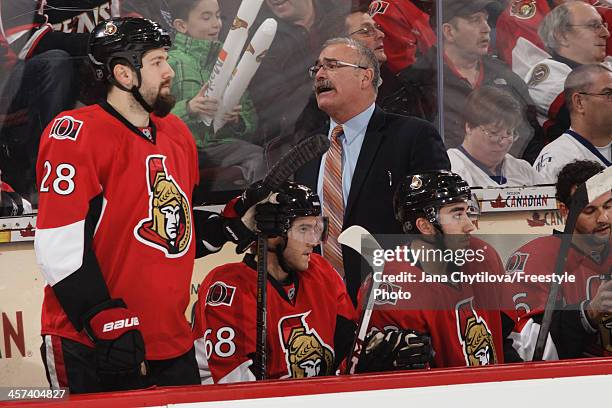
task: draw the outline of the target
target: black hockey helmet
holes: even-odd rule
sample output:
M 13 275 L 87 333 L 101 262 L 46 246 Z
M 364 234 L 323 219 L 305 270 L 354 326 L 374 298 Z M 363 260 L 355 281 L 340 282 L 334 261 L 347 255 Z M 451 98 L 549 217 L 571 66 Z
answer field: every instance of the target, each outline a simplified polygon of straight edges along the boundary
M 439 210 L 444 205 L 457 202 L 468 202 L 471 198 L 471 191 L 468 183 L 458 175 L 446 170 L 438 170 L 430 172 L 420 173 L 407 176 L 399 185 L 394 196 L 394 205 L 395 217 L 402 225 L 405 233 L 418 233 L 416 226 L 416 220 L 421 217 L 426 219 L 442 231 L 437 219 Z
M 123 17 L 121 18 L 114 18 L 100 22 L 93 30 L 90 35 L 89 46 L 89 56 L 96 70 L 96 80 L 112 80 L 112 61 L 118 58 L 124 58 L 138 72 L 142 67 L 142 55 L 151 49 L 162 48 L 168 48 L 172 45 L 169 34 L 157 23 L 144 18 Z
M 285 195 L 287 203 L 287 211 L 290 219 L 308 216 L 320 216 L 322 212 L 320 200 L 317 194 L 312 191 L 309 187 L 291 181 L 287 181 L 282 184 L 278 190 L 278 193 Z

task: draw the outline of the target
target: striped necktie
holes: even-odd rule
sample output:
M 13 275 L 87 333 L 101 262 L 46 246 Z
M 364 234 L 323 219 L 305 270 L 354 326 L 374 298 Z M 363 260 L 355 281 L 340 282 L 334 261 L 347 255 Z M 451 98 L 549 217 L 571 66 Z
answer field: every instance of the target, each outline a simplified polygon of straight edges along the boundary
M 337 241 L 339 235 L 342 229 L 344 214 L 344 202 L 342 180 L 342 142 L 340 137 L 343 133 L 342 125 L 338 125 L 332 130 L 330 147 L 327 153 L 324 170 L 323 181 L 323 215 L 329 218 L 329 231 L 328 238 L 323 247 L 325 257 L 340 274 L 342 277 L 344 274 L 341 245 Z

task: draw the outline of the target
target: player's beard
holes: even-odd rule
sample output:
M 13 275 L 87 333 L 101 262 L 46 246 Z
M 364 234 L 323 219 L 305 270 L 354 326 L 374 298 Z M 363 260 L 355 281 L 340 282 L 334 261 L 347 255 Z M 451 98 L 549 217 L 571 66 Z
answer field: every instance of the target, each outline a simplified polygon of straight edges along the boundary
M 163 117 L 167 116 L 175 105 L 176 99 L 174 95 L 169 93 L 165 95 L 160 94 L 159 93 L 152 106 L 154 114 L 159 117 Z

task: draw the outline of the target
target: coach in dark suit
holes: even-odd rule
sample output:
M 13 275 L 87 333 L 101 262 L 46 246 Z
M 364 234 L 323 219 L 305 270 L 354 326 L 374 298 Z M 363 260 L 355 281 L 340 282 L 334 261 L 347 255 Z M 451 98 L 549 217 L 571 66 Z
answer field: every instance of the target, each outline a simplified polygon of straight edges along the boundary
M 297 181 L 316 189 L 323 202 L 324 215 L 330 218 L 330 237 L 323 249 L 323 254 L 345 277 L 349 293 L 355 302 L 361 279 L 360 272 L 363 265 L 360 255 L 351 249 L 337 244 L 337 234 L 352 225 L 361 225 L 373 234 L 401 234 L 402 230 L 394 216 L 392 201 L 394 190 L 405 175 L 435 169 L 450 169 L 450 164 L 441 139 L 435 128 L 428 122 L 416 118 L 387 114 L 375 105 L 380 76 L 378 62 L 373 52 L 352 39 L 341 38 L 328 41 L 324 47 L 315 66 L 311 68 L 319 108 L 329 115 L 330 123 L 319 130 L 330 135 L 331 148 L 321 159 L 314 160 L 302 167 L 295 177 Z M 334 245 L 338 246 L 339 260 L 335 258 Z

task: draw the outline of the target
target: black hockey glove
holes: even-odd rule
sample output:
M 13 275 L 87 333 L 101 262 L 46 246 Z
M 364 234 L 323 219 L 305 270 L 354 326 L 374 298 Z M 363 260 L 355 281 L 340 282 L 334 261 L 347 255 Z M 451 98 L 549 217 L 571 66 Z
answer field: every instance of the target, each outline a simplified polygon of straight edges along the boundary
M 248 228 L 240 218 L 223 218 L 223 229 L 227 239 L 235 243 L 236 245 L 236 253 L 240 254 L 247 250 L 256 240 L 256 234 Z
M 96 369 L 100 380 L 105 390 L 119 390 L 137 383 L 147 374 L 145 359 L 145 347 L 143 338 L 139 328 L 138 316 L 128 310 L 124 302 L 120 299 L 112 299 L 95 307 L 85 314 L 83 321 L 85 331 L 94 344 L 96 359 Z
M 238 198 L 233 204 L 233 209 L 240 218 L 246 215 L 248 210 L 252 207 L 259 203 L 268 199 L 272 192 L 268 188 L 264 187 L 262 181 L 258 181 L 250 185 Z
M 365 349 L 361 355 L 355 370 L 356 373 L 377 372 L 412 369 L 419 369 L 426 368 L 426 364 L 432 359 L 433 355 L 429 336 L 417 332 L 413 330 L 395 330 L 389 329 L 384 332 L 376 332 L 368 336 L 365 340 Z
M 291 226 L 290 211 L 290 206 L 286 203 L 289 197 L 284 195 L 279 194 L 277 198 L 282 202 L 278 204 L 266 203 L 257 205 L 255 209 L 255 219 L 257 230 L 265 234 L 272 236 L 276 236 L 285 234 Z
M 226 238 L 237 244 L 236 253 L 243 253 L 256 239 L 256 233 L 261 232 L 271 235 L 277 235 L 287 230 L 284 229 L 279 232 L 279 228 L 274 228 L 274 222 L 270 223 L 271 219 L 276 219 L 276 214 L 280 212 L 286 213 L 286 208 L 279 208 L 282 203 L 286 203 L 289 198 L 283 194 L 275 194 L 263 186 L 262 182 L 256 182 L 248 187 L 241 196 L 229 202 L 224 209 L 222 213 L 223 219 L 223 228 Z M 262 218 L 258 216 L 262 204 L 264 207 L 265 214 Z M 286 219 L 286 214 L 282 220 Z

